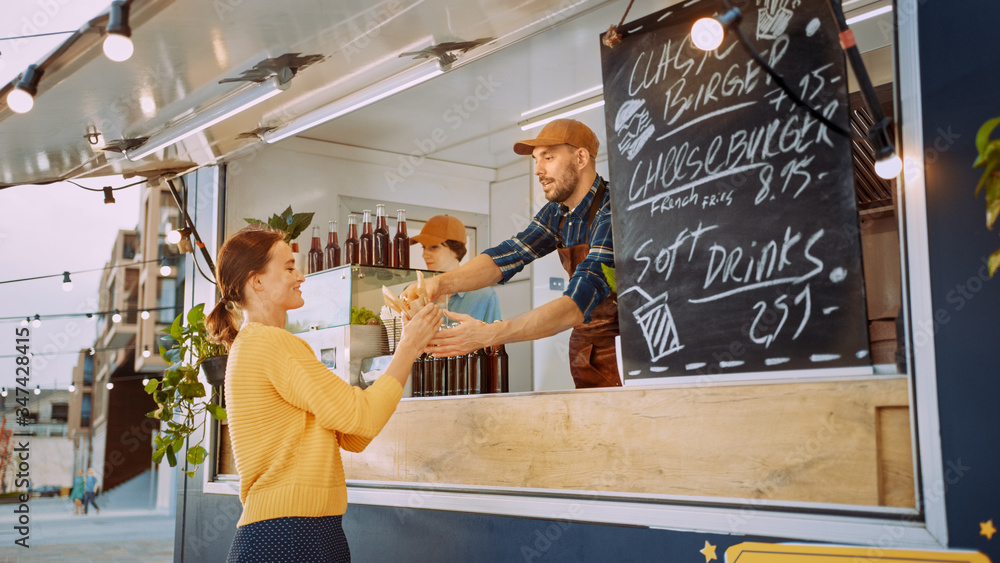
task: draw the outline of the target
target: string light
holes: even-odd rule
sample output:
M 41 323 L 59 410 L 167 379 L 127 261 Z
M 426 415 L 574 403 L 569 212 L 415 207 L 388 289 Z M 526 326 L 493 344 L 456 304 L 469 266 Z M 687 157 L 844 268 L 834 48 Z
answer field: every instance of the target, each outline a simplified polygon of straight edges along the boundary
M 41 325 L 41 321 L 40 317 L 37 313 L 31 323 L 31 325 L 35 328 L 39 328 Z
M 143 310 L 140 315 L 143 320 L 145 320 L 149 319 L 150 315 L 150 312 L 147 310 Z
M 72 393 L 76 391 L 76 387 L 75 384 L 71 383 L 70 383 L 68 387 L 68 391 Z
M 30 318 L 26 317 L 25 320 L 21 321 L 20 326 L 23 327 L 28 327 L 30 323 Z
M 148 346 L 144 346 L 143 353 L 142 351 L 142 356 L 145 358 L 149 358 L 151 355 L 151 351 L 150 351 Z
M 133 55 L 134 47 L 130 38 L 131 32 L 129 25 L 129 7 L 127 2 L 120 0 L 116 0 L 111 6 L 108 26 L 106 28 L 107 35 L 103 45 L 103 51 L 110 60 L 117 62 L 125 61 Z
M 44 71 L 35 64 L 31 64 L 21 76 L 21 78 L 16 84 L 14 89 L 7 95 L 7 103 L 11 110 L 17 113 L 27 113 L 33 108 L 34 102 L 34 98 L 37 93 L 38 83 Z
M 148 383 L 149 383 L 150 379 L 147 377 L 142 380 L 142 384 L 144 388 Z
M 70 278 L 70 271 L 64 271 L 63 274 L 62 289 L 66 292 L 70 292 L 73 288 L 73 284 Z
M 106 385 L 106 387 L 108 390 L 112 390 L 114 387 L 114 383 L 113 383 L 109 381 Z
M 109 186 L 104 186 L 102 190 L 105 196 L 104 201 L 105 204 L 114 204 L 116 201 L 113 195 L 113 189 Z
M 39 395 L 41 392 L 40 385 L 36 385 L 36 389 L 35 387 L 34 392 L 35 395 Z
M 114 324 L 115 323 L 119 323 L 122 319 L 122 317 L 118 309 L 115 309 L 114 313 L 111 318 Z
M 2 387 L 1 389 L 0 387 L 0 396 L 5 397 L 8 395 L 8 392 L 6 387 Z

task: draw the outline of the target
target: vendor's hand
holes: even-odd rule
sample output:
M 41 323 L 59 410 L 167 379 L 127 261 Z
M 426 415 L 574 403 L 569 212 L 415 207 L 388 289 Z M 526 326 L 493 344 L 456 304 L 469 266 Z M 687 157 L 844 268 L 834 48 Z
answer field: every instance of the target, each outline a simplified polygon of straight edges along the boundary
M 488 346 L 492 340 L 492 332 L 491 325 L 478 320 L 468 315 L 444 311 L 445 315 L 454 320 L 459 321 L 459 325 L 437 332 L 424 350 L 436 357 L 443 357 L 463 355 Z
M 411 319 L 404 318 L 402 336 L 396 350 L 406 349 L 415 357 L 421 353 L 422 349 L 426 347 L 442 323 L 440 308 L 433 304 L 429 304 L 423 308 Z

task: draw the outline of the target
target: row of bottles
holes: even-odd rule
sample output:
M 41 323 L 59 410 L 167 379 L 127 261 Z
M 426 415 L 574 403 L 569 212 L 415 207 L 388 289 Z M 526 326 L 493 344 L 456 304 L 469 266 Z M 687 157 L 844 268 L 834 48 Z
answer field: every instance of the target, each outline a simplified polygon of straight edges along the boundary
M 353 214 L 348 215 L 348 230 L 343 249 L 345 261 L 342 263 L 409 268 L 410 248 L 404 209 L 397 210 L 396 235 L 390 240 L 386 219 L 384 204 L 376 204 L 376 222 L 373 230 L 370 209 L 363 210 L 362 233 L 358 234 L 357 216 Z M 312 227 L 312 242 L 308 257 L 308 274 L 340 266 L 342 261 L 336 221 L 329 221 L 328 240 L 325 248 L 321 246 L 319 226 Z M 297 244 L 293 242 L 293 252 L 297 252 Z
M 500 393 L 507 393 L 509 389 L 508 357 L 503 344 L 488 348 L 480 349 L 466 355 L 440 358 L 425 353 L 413 363 L 411 374 L 412 397 Z

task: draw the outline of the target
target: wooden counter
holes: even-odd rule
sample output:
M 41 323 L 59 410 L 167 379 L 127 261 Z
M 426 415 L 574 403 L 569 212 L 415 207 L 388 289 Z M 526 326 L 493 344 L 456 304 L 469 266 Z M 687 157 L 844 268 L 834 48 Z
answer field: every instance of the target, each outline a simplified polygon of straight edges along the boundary
M 362 454 L 343 453 L 347 479 L 358 480 L 615 492 L 630 494 L 705 496 L 914 508 L 914 480 L 906 378 L 902 376 L 845 380 L 650 388 L 624 388 L 541 393 L 452 397 L 404 400 L 384 430 Z

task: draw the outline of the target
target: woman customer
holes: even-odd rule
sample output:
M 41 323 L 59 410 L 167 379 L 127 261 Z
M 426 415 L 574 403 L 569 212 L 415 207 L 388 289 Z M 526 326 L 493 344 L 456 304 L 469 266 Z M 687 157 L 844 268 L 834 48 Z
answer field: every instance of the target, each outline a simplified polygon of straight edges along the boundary
M 329 371 L 317 358 L 307 343 L 284 329 L 287 311 L 304 305 L 299 287 L 305 277 L 296 269 L 293 254 L 280 233 L 249 226 L 226 241 L 218 253 L 216 275 L 221 299 L 205 321 L 211 336 L 229 346 L 225 391 L 229 430 L 240 483 L 243 511 L 229 556 L 229 562 L 276 562 L 351 561 L 341 520 L 347 506 L 347 493 L 340 449 L 361 452 L 385 425 L 400 400 L 412 363 L 440 325 L 440 312 L 433 304 L 422 309 L 406 326 L 392 362 L 376 383 L 364 391 L 350 385 Z
M 456 269 L 467 253 L 466 242 L 467 238 L 465 227 L 459 219 L 446 215 L 439 215 L 431 218 L 424 226 L 420 233 L 409 240 L 411 245 L 419 243 L 423 248 L 422 256 L 428 270 L 446 272 Z M 449 296 L 447 302 L 447 310 L 451 313 L 465 314 L 482 321 L 489 323 L 502 319 L 498 296 L 492 287 L 487 287 L 477 290 L 454 293 Z
M 79 515 L 83 514 L 83 502 L 85 483 L 84 471 L 81 469 L 78 474 L 74 479 L 71 491 L 70 496 L 74 504 L 74 515 Z
M 83 510 L 83 514 L 88 514 L 88 508 L 91 503 L 99 516 L 100 513 L 100 509 L 95 500 L 100 488 L 98 482 L 95 470 L 92 468 L 88 468 L 86 477 L 84 483 Z

